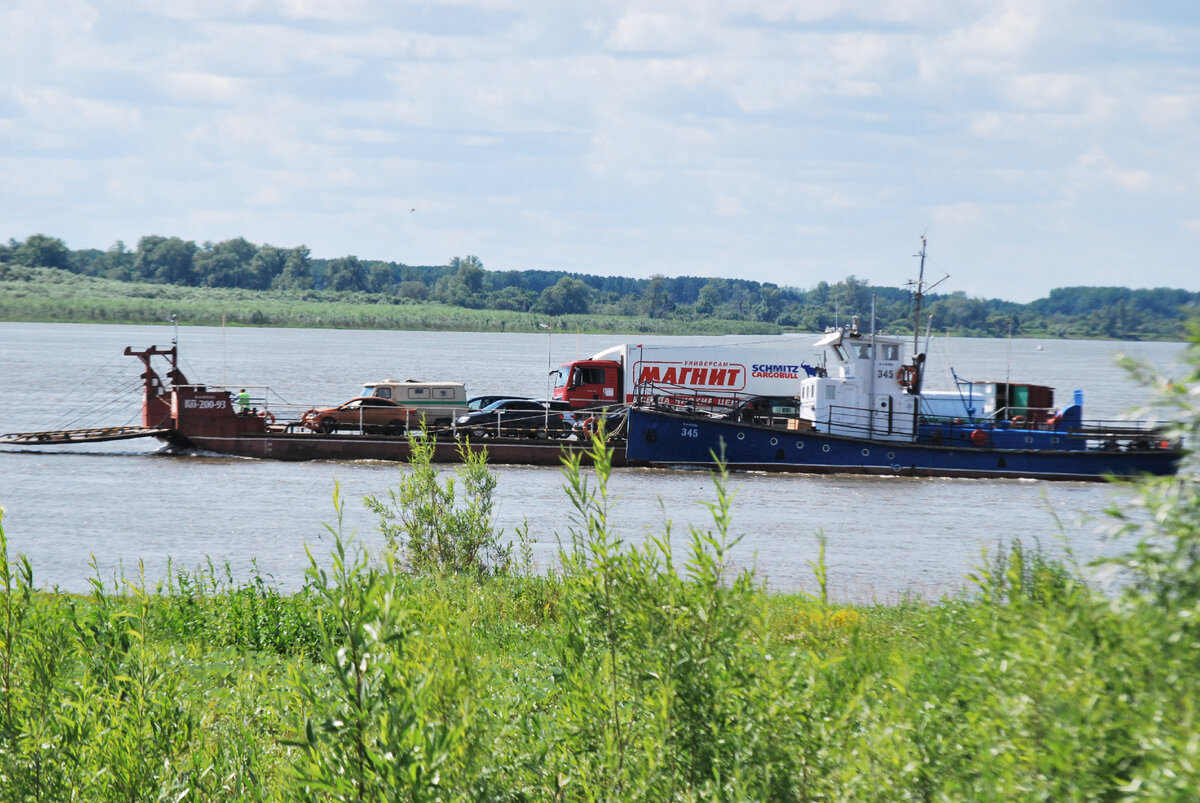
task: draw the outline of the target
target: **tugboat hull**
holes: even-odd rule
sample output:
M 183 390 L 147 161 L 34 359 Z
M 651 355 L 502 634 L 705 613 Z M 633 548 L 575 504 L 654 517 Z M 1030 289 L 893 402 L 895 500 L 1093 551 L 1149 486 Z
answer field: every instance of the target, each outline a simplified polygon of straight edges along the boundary
M 1160 448 L 1137 450 L 1103 449 L 1002 449 L 983 446 L 938 445 L 834 435 L 813 431 L 797 431 L 636 407 L 629 411 L 627 453 L 628 465 L 682 468 L 715 468 L 719 457 L 728 469 L 765 472 L 838 473 L 923 477 L 1022 478 L 1049 480 L 1102 480 L 1112 477 L 1174 474 L 1182 453 L 1177 450 Z

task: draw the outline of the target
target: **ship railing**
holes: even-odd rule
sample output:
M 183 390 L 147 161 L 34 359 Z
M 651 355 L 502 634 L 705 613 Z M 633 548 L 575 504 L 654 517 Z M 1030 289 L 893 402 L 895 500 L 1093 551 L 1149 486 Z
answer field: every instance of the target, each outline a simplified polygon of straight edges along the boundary
M 658 384 L 644 384 L 639 386 L 634 396 L 634 404 L 638 406 L 698 417 L 725 419 L 733 418 L 740 423 L 746 423 L 783 430 L 805 430 L 813 428 L 813 422 L 803 418 L 799 413 L 800 403 L 796 397 L 774 396 L 764 396 L 760 394 L 734 393 L 717 396 L 690 388 Z M 770 403 L 758 407 L 748 403 L 770 398 Z M 782 412 L 780 407 L 790 407 L 794 412 Z
M 199 392 L 225 392 L 229 394 L 232 403 L 237 406 L 239 393 L 244 390 L 248 393 L 250 405 L 258 409 L 269 409 L 268 399 L 271 393 L 269 386 L 231 386 L 211 384 L 173 384 L 172 388 L 178 390 L 189 390 Z
M 637 405 L 675 412 L 720 418 L 726 416 L 746 401 L 756 398 L 759 394 L 731 393 L 717 394 L 706 392 L 693 388 L 661 383 L 640 383 L 634 388 L 633 403 Z
M 490 437 L 527 437 L 533 434 L 540 435 L 544 430 L 546 437 L 552 437 L 558 434 L 566 435 L 575 430 L 575 420 L 569 417 L 562 411 L 549 409 L 545 411 L 530 411 L 525 415 L 514 414 L 511 410 L 497 410 L 493 420 L 473 424 L 465 430 L 456 426 L 454 430 L 456 436 L 466 431 L 469 435 L 472 431 Z M 550 425 L 550 420 L 561 417 L 567 429 L 558 429 Z
M 907 428 L 901 429 L 897 427 L 890 430 L 877 412 L 871 409 L 857 407 L 830 405 L 827 409 L 824 419 L 818 422 L 818 427 L 824 431 L 834 434 L 863 438 L 877 438 L 895 441 L 904 440 L 913 440 L 914 436 Z
M 1022 421 L 1013 416 L 1006 417 L 1003 411 L 990 419 L 938 419 L 922 416 L 921 424 L 938 424 L 977 428 L 986 431 L 998 430 L 1039 431 L 1058 433 L 1076 444 L 1075 448 L 1094 450 L 1140 450 L 1176 448 L 1163 428 L 1155 422 L 1095 419 L 1082 421 L 1077 424 L 1067 424 L 1059 419 L 1057 409 L 1044 418 L 1037 417 L 1032 421 Z
M 228 393 L 235 411 L 241 413 L 238 403 L 238 397 L 243 389 L 248 395 L 247 414 L 261 416 L 279 428 L 291 430 L 299 426 L 304 413 L 315 405 L 302 405 L 288 401 L 269 386 L 243 385 L 234 386 L 211 384 L 181 384 L 171 386 L 176 389 L 188 389 L 202 392 L 211 391 Z
M 1172 442 L 1164 428 L 1156 423 L 1140 421 L 1094 419 L 1081 422 L 1078 427 L 1071 427 L 1066 430 L 1066 434 L 1069 439 L 1084 440 L 1087 449 L 1102 450 L 1122 450 L 1129 451 L 1178 448 L 1178 444 Z

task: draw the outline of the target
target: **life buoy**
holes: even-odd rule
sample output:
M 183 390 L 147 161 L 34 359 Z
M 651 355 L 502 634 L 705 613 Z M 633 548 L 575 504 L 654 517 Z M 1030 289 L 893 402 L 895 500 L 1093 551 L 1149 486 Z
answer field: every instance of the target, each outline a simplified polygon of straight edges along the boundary
M 1011 423 L 1015 425 L 1023 425 L 1026 421 L 1026 416 L 1019 414 L 1012 417 Z
M 259 417 L 263 419 L 265 423 L 269 426 L 274 424 L 276 420 L 275 414 L 268 410 L 264 410 L 259 413 Z
M 584 431 L 590 434 L 594 434 L 596 431 L 596 421 L 594 417 L 588 417 L 582 424 L 581 426 Z
M 969 439 L 975 446 L 984 446 L 988 441 L 988 434 L 984 430 L 976 429 L 971 432 Z
M 897 383 L 902 387 L 909 387 L 915 382 L 916 376 L 916 368 L 912 365 L 902 365 L 898 370 L 896 375 Z

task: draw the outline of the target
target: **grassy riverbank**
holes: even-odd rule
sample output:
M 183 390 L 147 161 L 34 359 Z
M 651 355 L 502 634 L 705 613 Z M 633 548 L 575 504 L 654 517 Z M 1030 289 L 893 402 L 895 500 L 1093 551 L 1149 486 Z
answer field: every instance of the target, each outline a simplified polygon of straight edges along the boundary
M 1200 697 L 1200 510 L 1194 486 L 1162 479 L 1145 487 L 1149 527 L 1131 561 L 1129 592 L 1114 600 L 1090 590 L 1075 571 L 1018 546 L 985 562 L 971 597 L 855 607 L 830 604 L 822 595 L 774 595 L 727 567 L 729 504 L 722 478 L 716 478 L 710 529 L 658 537 L 639 550 L 620 543 L 607 531 L 607 467 L 602 456 L 594 474 L 567 466 L 565 486 L 576 514 L 555 572 L 533 575 L 485 529 L 490 488 L 485 465 L 463 465 L 452 488 L 420 459 L 402 473 L 395 492 L 369 502 L 393 551 L 364 557 L 333 526 L 333 568 L 311 568 L 306 590 L 283 596 L 260 578 L 233 583 L 211 567 L 153 582 L 137 577 L 101 583 L 86 598 L 36 589 L 34 567 L 10 554 L 0 531 L 0 800 L 943 800 L 1184 799 L 1200 786 L 1196 702 Z M 825 588 L 826 569 L 819 538 L 808 542 L 818 589 Z
M 23 322 L 112 323 L 124 324 L 165 323 L 172 314 L 184 325 L 457 331 L 534 332 L 548 320 L 547 315 L 499 310 L 483 310 L 401 299 L 394 295 L 307 290 L 299 291 L 263 291 L 227 288 L 209 288 L 117 281 L 46 268 L 11 267 L 0 273 L 0 320 Z M 555 316 L 553 326 L 564 331 L 588 333 L 640 333 L 668 335 L 772 334 L 783 330 L 774 324 L 703 317 L 691 320 L 584 314 Z

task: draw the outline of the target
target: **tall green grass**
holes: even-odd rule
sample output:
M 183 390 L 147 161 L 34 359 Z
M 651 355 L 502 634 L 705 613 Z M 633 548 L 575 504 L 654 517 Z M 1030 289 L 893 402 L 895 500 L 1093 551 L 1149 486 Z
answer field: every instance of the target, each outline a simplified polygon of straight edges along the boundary
M 488 511 L 467 497 L 447 498 L 444 477 L 419 476 L 420 466 L 401 467 L 411 495 L 387 498 L 413 507 L 439 500 L 445 509 L 413 530 L 394 529 L 392 547 L 370 556 L 342 529 L 339 500 L 330 561 L 312 560 L 304 590 L 284 596 L 257 575 L 240 582 L 210 565 L 149 584 L 139 575 L 76 596 L 38 587 L 30 561 L 10 554 L 0 519 L 0 800 L 511 800 L 866 800 L 1191 800 L 1200 786 L 1200 500 L 1191 457 L 1180 476 L 1142 482 L 1138 507 L 1112 511 L 1127 548 L 1115 562 L 1126 580 L 1121 592 L 1107 596 L 1092 589 L 1079 569 L 1016 542 L 979 561 L 970 593 L 934 601 L 908 598 L 892 606 L 844 606 L 828 601 L 821 537 L 813 540 L 814 594 L 770 595 L 752 573 L 731 568 L 730 486 L 722 474 L 714 475 L 711 525 L 676 535 L 669 526 L 640 545 L 625 544 L 610 525 L 609 456 L 597 439 L 588 471 L 572 459 L 564 467 L 564 491 L 575 514 L 553 570 L 535 576 L 513 561 L 483 561 L 488 570 L 455 571 Z M 1200 419 L 1186 390 L 1171 397 L 1193 436 Z

